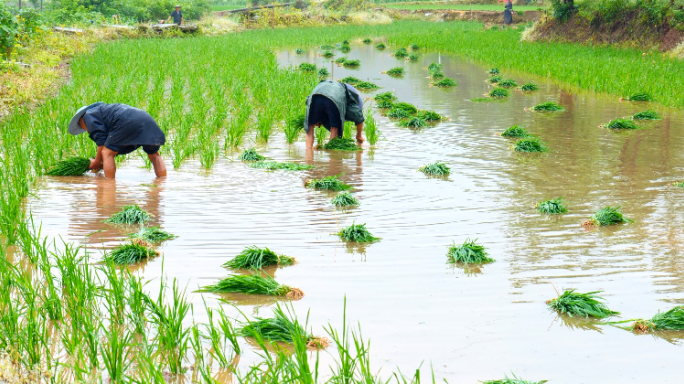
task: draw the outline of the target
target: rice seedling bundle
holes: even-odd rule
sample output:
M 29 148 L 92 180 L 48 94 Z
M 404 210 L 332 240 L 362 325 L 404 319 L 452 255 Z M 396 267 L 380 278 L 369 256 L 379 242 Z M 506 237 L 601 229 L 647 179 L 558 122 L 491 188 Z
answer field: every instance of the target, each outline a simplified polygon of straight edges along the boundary
M 585 317 L 605 318 L 611 316 L 617 315 L 620 313 L 608 309 L 606 305 L 598 300 L 605 300 L 601 297 L 596 295 L 602 292 L 598 291 L 583 293 L 579 293 L 572 289 L 568 289 L 556 298 L 547 301 L 546 303 L 550 309 L 555 311 L 562 315 Z
M 72 157 L 56 162 L 46 173 L 46 175 L 51 176 L 78 176 L 83 174 L 89 171 L 90 167 L 90 159 L 86 158 L 78 157 Z
M 502 87 L 507 88 L 517 87 L 518 85 L 516 81 L 511 79 L 507 79 L 499 82 L 498 85 Z
M 373 41 L 369 38 L 366 38 L 362 40 L 363 44 L 371 44 L 372 42 Z
M 547 380 L 535 381 L 529 381 L 521 379 L 514 375 L 510 379 L 506 374 L 504 379 L 496 380 L 491 380 L 482 382 L 482 384 L 543 384 L 548 382 Z M 517 12 L 520 13 L 520 11 Z
M 318 70 L 318 75 L 321 77 L 326 77 L 330 76 L 330 72 L 325 68 L 320 68 L 319 72 Z
M 332 150 L 355 151 L 363 149 L 356 144 L 353 139 L 342 137 L 344 136 L 337 136 L 324 145 L 324 149 L 328 150 Z
M 321 55 L 322 57 L 327 58 L 332 58 L 334 55 L 335 54 L 331 51 L 324 51 Z
M 268 248 L 260 248 L 256 246 L 251 246 L 246 248 L 232 259 L 229 261 L 223 264 L 223 267 L 234 269 L 245 269 L 260 270 L 267 266 L 277 265 L 278 266 L 287 266 L 292 265 L 296 262 L 294 258 L 276 253 Z
M 236 292 L 250 294 L 257 294 L 277 296 L 285 296 L 288 298 L 296 300 L 301 299 L 304 295 L 300 289 L 291 287 L 278 283 L 275 279 L 268 275 L 254 274 L 249 275 L 236 275 L 230 276 L 221 280 L 215 284 L 202 287 L 198 292 L 227 293 Z
M 531 83 L 525 83 L 521 88 L 522 91 L 527 91 L 527 92 L 540 90 L 537 84 Z
M 338 207 L 343 207 L 359 205 L 360 203 L 350 192 L 344 191 L 346 192 L 341 192 L 336 195 L 331 201 L 332 204 Z
M 344 67 L 358 67 L 360 64 L 360 60 L 356 59 L 347 59 L 343 64 Z
M 520 138 L 524 138 L 530 136 L 530 134 L 522 127 L 518 125 L 513 125 L 515 126 L 510 127 L 500 134 L 503 137 Z
M 562 106 L 554 102 L 547 102 L 541 103 L 532 108 L 536 111 L 563 111 L 564 109 Z
M 632 330 L 642 333 L 645 333 L 657 331 L 680 331 L 684 330 L 684 306 L 677 306 L 663 313 L 655 314 L 651 319 L 645 320 L 646 319 L 636 320 L 632 326 Z
M 390 109 L 394 107 L 394 104 L 390 101 L 384 100 L 377 103 L 377 107 L 381 109 Z
M 500 76 L 492 76 L 489 80 L 490 83 L 495 84 L 499 83 L 502 79 L 502 77 Z
M 427 68 L 428 72 L 439 71 L 441 71 L 442 67 L 442 64 L 438 63 L 430 63 Z
M 629 99 L 631 101 L 654 101 L 653 97 L 649 94 L 644 92 L 639 92 L 641 93 L 636 93 L 630 96 Z
M 294 337 L 301 338 L 304 343 L 310 348 L 326 348 L 329 343 L 328 339 L 315 337 L 309 333 L 300 325 L 298 321 L 292 319 L 278 306 L 274 311 L 274 318 L 262 318 L 256 317 L 254 321 L 250 321 L 239 330 L 240 335 L 247 337 L 252 337 L 273 342 L 278 342 L 295 343 Z
M 380 50 L 384 50 L 386 47 L 387 46 L 383 43 L 380 43 L 376 45 L 376 49 Z
M 378 142 L 380 134 L 381 134 L 378 128 L 377 121 L 374 116 L 372 109 L 369 108 L 366 113 L 366 118 L 363 130 L 365 131 L 366 138 L 371 146 L 374 146 Z
M 540 213 L 551 214 L 560 214 L 568 212 L 568 211 L 563 202 L 562 196 L 558 198 L 551 200 L 541 201 L 536 204 L 536 208 Z
M 343 40 L 342 45 L 348 45 L 351 43 L 347 40 Z
M 509 92 L 507 89 L 501 88 L 494 88 L 489 94 L 490 97 L 495 98 L 504 98 L 509 96 Z
M 327 44 L 329 45 L 324 45 L 320 46 L 320 49 L 325 51 L 328 50 L 333 50 L 335 47 L 332 45 L 331 45 Z
M 261 161 L 249 163 L 252 168 L 271 170 L 279 170 L 296 171 L 309 170 L 314 168 L 314 166 L 306 164 L 302 164 L 289 162 L 262 161 Z
M 421 47 L 417 44 L 414 43 L 410 45 L 410 48 L 415 51 L 415 50 L 419 50 L 420 48 Z
M 645 110 L 647 111 L 638 112 L 631 117 L 635 120 L 658 120 L 662 118 L 659 114 L 652 110 Z
M 318 179 L 312 179 L 306 182 L 307 187 L 316 189 L 325 190 L 341 191 L 348 190 L 352 188 L 351 186 L 346 184 L 342 181 L 338 179 L 339 174 Z
M 351 51 L 351 47 L 347 45 L 343 45 L 340 49 L 341 52 L 346 54 L 350 52 Z
M 362 224 L 356 225 L 354 222 L 352 225 L 341 230 L 337 235 L 344 240 L 347 241 L 362 243 L 374 242 L 380 240 L 380 239 L 373 236 L 366 228 L 366 224 Z
M 337 59 L 336 58 L 335 63 L 339 64 L 343 64 L 347 59 L 346 57 L 341 57 Z
M 400 76 L 404 75 L 405 71 L 403 67 L 394 67 L 385 72 L 387 73 L 385 74 L 392 76 Z
M 412 62 L 416 62 L 419 58 L 420 57 L 416 54 L 412 53 L 413 54 L 409 54 L 408 59 L 408 60 Z
M 424 110 L 418 111 L 416 116 L 425 120 L 426 121 L 440 121 L 442 120 L 442 116 L 437 113 L 433 111 Z
M 373 83 L 365 81 L 361 81 L 356 84 L 356 88 L 358 89 L 367 90 L 372 90 L 379 89 L 380 87 Z
M 354 85 L 360 82 L 361 80 L 352 76 L 347 76 L 341 80 L 341 82 L 349 84 Z
M 427 124 L 426 120 L 422 118 L 417 116 L 414 116 L 400 121 L 398 125 L 402 127 L 411 128 L 421 128 L 427 126 Z
M 295 51 L 295 52 L 297 55 L 304 54 L 306 51 L 304 49 L 298 48 Z
M 592 215 L 590 219 L 586 221 L 581 225 L 586 226 L 603 226 L 619 224 L 624 223 L 629 223 L 633 222 L 631 219 L 625 218 L 621 212 L 621 207 L 606 207 L 601 209 Z
M 387 92 L 380 93 L 375 95 L 374 100 L 377 101 L 389 101 L 391 102 L 397 99 L 393 92 L 389 91 Z
M 405 109 L 394 106 L 391 110 L 387 112 L 386 116 L 390 118 L 399 118 L 401 119 L 411 117 L 411 113 Z
M 635 124 L 632 120 L 628 119 L 620 118 L 616 118 L 618 119 L 611 120 L 606 126 L 607 128 L 612 129 L 640 129 L 640 127 Z
M 404 48 L 399 48 L 396 52 L 395 50 L 394 56 L 397 58 L 404 58 L 408 56 L 409 55 L 406 49 Z
M 304 72 L 315 72 L 317 68 L 315 64 L 307 63 L 302 63 L 299 65 L 299 69 Z
M 467 239 L 464 243 L 458 246 L 454 243 L 449 249 L 447 255 L 448 261 L 452 263 L 477 264 L 494 262 L 495 260 L 489 257 L 484 246 L 476 244 L 477 239 L 473 240 Z
M 489 74 L 492 75 L 498 75 L 500 72 L 498 68 L 493 68 L 489 70 Z
M 141 224 L 146 222 L 150 220 L 151 216 L 147 212 L 143 210 L 137 205 L 128 205 L 121 208 L 121 210 L 105 220 L 105 223 L 118 224 Z
M 136 233 L 132 233 L 127 236 L 133 238 L 137 238 L 150 243 L 159 242 L 176 238 L 176 236 L 163 230 L 162 231 L 158 225 L 153 227 L 143 227 Z
M 445 163 L 437 162 L 436 163 L 428 164 L 424 166 L 419 168 L 419 171 L 423 172 L 424 174 L 429 175 L 446 176 L 450 174 L 450 169 Z
M 545 152 L 549 149 L 537 138 L 524 138 L 517 141 L 515 145 L 515 151 L 520 152 L 532 153 L 535 152 Z
M 393 104 L 395 108 L 403 109 L 410 113 L 411 114 L 416 114 L 418 111 L 417 107 L 409 103 L 405 102 L 398 102 Z
M 110 260 L 119 265 L 129 265 L 137 263 L 144 260 L 158 256 L 158 252 L 151 247 L 148 243 L 139 239 L 135 239 L 135 240 L 120 246 L 114 249 L 105 255 L 105 259 Z
M 249 148 L 242 153 L 240 157 L 241 160 L 249 162 L 250 161 L 262 161 L 267 159 L 267 158 L 257 153 L 255 148 Z
M 450 87 L 457 86 L 457 84 L 453 79 L 449 78 L 442 78 L 442 79 L 436 82 L 432 83 L 434 86 L 441 87 Z

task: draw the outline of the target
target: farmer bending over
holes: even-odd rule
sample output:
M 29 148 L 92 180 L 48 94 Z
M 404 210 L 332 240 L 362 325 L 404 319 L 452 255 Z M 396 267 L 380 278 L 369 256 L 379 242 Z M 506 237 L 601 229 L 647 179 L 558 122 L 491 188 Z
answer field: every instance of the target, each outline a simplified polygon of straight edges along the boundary
M 315 128 L 322 125 L 330 132 L 330 139 L 334 139 L 341 134 L 343 129 L 345 120 L 353 121 L 356 124 L 357 132 L 356 138 L 360 145 L 364 142 L 362 133 L 364 120 L 362 98 L 356 89 L 350 85 L 341 83 L 336 81 L 331 81 L 323 80 L 313 90 L 311 94 L 307 99 L 307 107 L 305 124 L 306 138 L 306 148 L 313 148 Z
M 89 136 L 97 145 L 97 153 L 95 159 L 91 159 L 90 169 L 95 170 L 104 169 L 105 177 L 114 179 L 116 171 L 115 157 L 133 152 L 140 147 L 147 153 L 157 177 L 163 177 L 167 174 L 165 165 L 158 151 L 165 142 L 165 135 L 151 116 L 145 111 L 123 104 L 107 104 L 99 102 L 87 106 L 81 107 L 72 118 L 68 127 L 68 132 L 73 135 L 78 135 L 84 132 L 88 132 Z

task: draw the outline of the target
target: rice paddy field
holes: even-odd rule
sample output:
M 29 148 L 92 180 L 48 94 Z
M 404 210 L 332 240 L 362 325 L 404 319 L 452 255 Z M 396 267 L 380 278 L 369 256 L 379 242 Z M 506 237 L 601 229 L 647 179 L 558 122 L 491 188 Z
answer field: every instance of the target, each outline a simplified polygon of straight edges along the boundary
M 684 271 L 680 256 L 683 247 L 680 180 L 684 179 L 682 117 L 678 87 L 684 65 L 659 56 L 641 62 L 641 52 L 556 45 L 521 45 L 518 31 L 483 31 L 480 24 L 399 22 L 388 26 L 255 31 L 215 38 L 119 41 L 103 45 L 73 62 L 73 80 L 38 109 L 14 116 L 2 126 L 3 156 L 0 165 L 2 231 L 9 263 L 1 263 L 3 278 L 0 345 L 25 364 L 39 361 L 55 382 L 71 382 L 96 372 L 113 382 L 266 382 L 282 361 L 292 361 L 273 382 L 392 382 L 424 382 L 474 383 L 516 376 L 534 383 L 680 383 L 682 310 L 671 311 L 665 322 L 656 316 L 684 303 Z M 56 161 L 71 156 L 92 156 L 95 147 L 87 138 L 66 136 L 66 123 L 79 105 L 97 101 L 126 103 L 148 110 L 168 135 L 162 154 L 170 171 L 168 178 L 155 180 L 145 157 L 134 154 L 119 159 L 116 182 L 93 174 L 60 177 L 43 175 Z M 364 92 L 366 109 L 372 109 L 379 142 L 354 151 L 305 150 L 303 135 L 290 125 L 303 112 L 305 98 L 318 81 L 319 68 L 326 68 L 333 79 L 352 77 L 380 87 Z M 86 298 L 98 295 L 75 285 L 58 291 L 48 288 L 77 278 L 40 280 L 34 287 L 48 287 L 39 310 L 27 280 L 46 272 L 53 241 L 60 257 L 53 271 L 77 270 L 66 263 L 82 244 L 91 258 L 80 262 L 109 285 L 102 292 L 102 332 L 99 346 L 90 320 L 80 319 L 78 338 L 59 325 L 76 322 L 79 295 L 58 305 L 60 297 L 82 289 Z M 230 260 L 241 253 L 255 259 L 269 257 L 259 289 L 272 294 L 251 295 L 240 285 L 251 267 L 231 268 Z M 305 186 L 336 175 L 356 200 L 340 208 L 330 201 L 342 192 Z M 139 247 L 141 260 L 121 269 L 103 260 L 125 243 Z M 134 204 L 149 214 L 142 225 L 104 222 Z M 353 348 L 356 358 L 350 358 L 337 341 L 351 325 L 371 348 Z M 660 120 L 638 120 L 639 129 L 610 129 L 605 123 L 649 110 Z M 508 97 L 488 97 L 495 88 L 490 72 L 521 85 L 508 88 Z M 594 57 L 595 63 L 574 74 L 567 55 Z M 546 152 L 516 152 L 518 141 L 539 139 Z M 313 165 L 293 170 L 252 166 L 263 161 Z M 651 318 L 635 331 L 610 323 Z M 437 68 L 457 86 L 432 86 Z M 595 307 L 575 313 L 565 307 L 581 299 Z M 368 242 L 347 241 L 340 233 L 353 229 Z M 637 93 L 650 93 L 658 102 L 626 101 Z M 407 61 L 391 55 L 402 47 L 419 57 Z M 140 241 L 141 225 L 155 227 L 149 243 Z M 360 61 L 357 67 L 334 64 L 339 57 Z M 385 116 L 392 110 L 408 111 L 405 120 Z M 393 92 L 380 98 L 389 108 L 376 108 L 375 94 Z M 25 306 L 11 306 L 13 294 L 25 297 Z M 41 316 L 55 320 L 49 327 L 35 327 Z M 535 106 L 559 104 L 562 110 L 535 110 Z M 382 73 L 396 67 L 405 68 L 400 77 Z M 567 315 L 597 312 L 608 319 Z M 260 348 L 260 337 L 282 343 Z M 421 125 L 402 127 L 407 119 L 423 119 Z M 300 71 L 301 63 L 315 64 L 317 71 Z M 419 170 L 429 164 L 440 170 L 431 175 Z M 523 84 L 536 84 L 537 91 L 522 91 Z M 608 211 L 612 219 L 603 222 L 598 213 Z M 517 124 L 516 135 L 500 135 Z M 203 324 L 222 324 L 220 332 Z M 30 216 L 29 226 L 15 226 Z M 650 81 L 661 76 L 668 84 Z
M 499 11 L 503 12 L 504 8 L 504 3 L 498 4 L 473 4 L 471 9 L 471 4 L 458 3 L 460 4 L 432 2 L 426 2 L 424 3 L 388 3 L 384 5 L 388 8 L 406 10 L 427 10 L 431 9 L 440 10 L 463 10 L 484 11 Z M 547 5 L 514 5 L 513 9 L 516 11 L 529 11 L 542 9 L 546 9 Z

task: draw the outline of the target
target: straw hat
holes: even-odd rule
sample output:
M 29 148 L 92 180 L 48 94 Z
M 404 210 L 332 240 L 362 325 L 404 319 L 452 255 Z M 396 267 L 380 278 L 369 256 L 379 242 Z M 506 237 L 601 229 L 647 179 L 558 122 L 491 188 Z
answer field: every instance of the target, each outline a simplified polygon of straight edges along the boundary
M 98 102 L 79 108 L 78 110 L 69 122 L 68 129 L 69 134 L 74 135 L 78 135 L 82 133 L 87 132 L 79 126 L 78 122 L 85 114 L 88 110 L 98 106 L 104 104 L 103 102 Z

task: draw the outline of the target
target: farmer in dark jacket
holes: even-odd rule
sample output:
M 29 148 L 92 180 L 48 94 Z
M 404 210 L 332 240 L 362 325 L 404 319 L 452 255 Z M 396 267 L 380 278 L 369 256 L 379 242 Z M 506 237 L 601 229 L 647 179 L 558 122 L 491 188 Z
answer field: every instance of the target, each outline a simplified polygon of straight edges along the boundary
M 323 80 L 313 90 L 306 102 L 307 106 L 305 123 L 306 139 L 306 148 L 313 148 L 315 128 L 322 125 L 330 132 L 330 139 L 335 138 L 342 133 L 345 121 L 350 120 L 356 125 L 357 131 L 356 139 L 360 144 L 364 142 L 362 134 L 364 120 L 362 98 L 356 89 L 350 85 L 341 83 L 336 81 L 331 81 Z
M 172 18 L 174 19 L 174 23 L 178 25 L 181 25 L 184 21 L 184 19 L 181 11 L 181 7 L 180 5 L 176 5 L 175 10 L 174 10 L 166 21 L 168 21 Z
M 510 0 L 506 0 L 504 14 L 504 22 L 505 26 L 510 26 L 512 22 L 513 15 L 512 14 L 512 3 Z
M 97 145 L 97 153 L 95 159 L 91 159 L 90 169 L 96 170 L 104 169 L 105 177 L 110 178 L 115 178 L 116 169 L 115 160 L 116 156 L 130 153 L 141 147 L 148 155 L 157 177 L 166 177 L 166 167 L 159 153 L 160 146 L 165 143 L 165 135 L 151 116 L 145 111 L 123 104 L 107 104 L 100 102 L 81 107 L 72 118 L 68 127 L 69 134 L 78 135 L 84 132 L 88 132 L 89 136 Z

